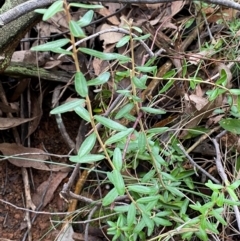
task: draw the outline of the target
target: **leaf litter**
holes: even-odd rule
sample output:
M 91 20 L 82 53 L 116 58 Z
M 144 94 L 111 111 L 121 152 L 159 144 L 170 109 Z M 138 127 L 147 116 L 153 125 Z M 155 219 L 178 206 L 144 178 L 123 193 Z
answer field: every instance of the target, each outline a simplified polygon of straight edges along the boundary
M 220 122 L 222 126 L 227 125 L 226 130 L 235 130 L 235 133 L 228 133 L 221 138 L 223 146 L 227 150 L 233 148 L 239 152 L 239 128 L 235 128 L 237 124 L 229 119 L 224 121 L 225 115 L 231 108 L 227 99 L 226 93 L 219 94 L 214 101 L 209 101 L 209 91 L 215 90 L 213 77 L 217 74 L 221 77 L 218 62 L 231 62 L 233 54 L 229 49 L 235 44 L 230 41 L 224 44 L 225 38 L 232 38 L 230 31 L 230 25 L 226 26 L 219 22 L 223 17 L 225 21 L 233 21 L 237 13 L 235 10 L 224 9 L 220 10 L 210 5 L 202 8 L 202 15 L 198 13 L 193 24 L 187 25 L 188 20 L 192 17 L 192 13 L 199 10 L 185 1 L 177 1 L 172 3 L 146 4 L 134 4 L 121 12 L 99 23 L 95 27 L 87 26 L 85 30 L 89 35 L 97 31 L 114 27 L 121 27 L 127 22 L 133 21 L 133 25 L 142 28 L 144 34 L 151 34 L 150 41 L 145 41 L 154 52 L 162 48 L 162 54 L 158 61 L 158 71 L 157 78 L 149 79 L 147 83 L 147 89 L 142 92 L 142 97 L 146 103 L 153 103 L 160 89 L 166 86 L 168 79 L 162 77 L 172 69 L 176 71 L 171 82 L 164 95 L 160 93 L 154 106 L 167 110 L 167 115 L 155 116 L 149 115 L 146 122 L 148 126 L 165 126 L 178 129 L 178 138 L 184 141 L 189 134 L 189 130 L 197 127 L 206 128 L 211 128 Z M 37 169 L 39 174 L 45 176 L 45 181 L 40 178 L 36 178 L 38 185 L 32 197 L 36 206 L 42 204 L 42 208 L 50 205 L 48 211 L 57 195 L 55 191 L 62 187 L 62 182 L 67 176 L 71 169 L 49 161 L 49 154 L 41 148 L 39 143 L 31 147 L 27 147 L 6 141 L 4 136 L 0 145 L 0 150 L 4 156 L 9 156 L 8 160 L 13 166 Z M 49 124 L 48 119 L 41 118 L 50 112 L 48 103 L 54 84 L 50 81 L 44 80 L 41 84 L 33 78 L 29 86 L 21 84 L 21 79 L 16 79 L 11 86 L 15 93 L 8 92 L 8 85 L 3 85 L 10 100 L 19 101 L 19 96 L 26 93 L 27 88 L 38 91 L 30 91 L 31 95 L 30 117 L 21 118 L 17 115 L 12 118 L 5 117 L 4 113 L 10 112 L 15 113 L 20 110 L 4 105 L 0 105 L 0 109 L 3 114 L 0 118 L 0 130 L 6 131 L 29 122 L 27 133 L 25 138 L 30 137 L 40 141 L 44 141 L 43 145 L 52 145 L 51 137 L 45 138 L 48 129 L 57 124 Z M 75 70 L 72 60 L 65 55 L 59 60 L 59 54 L 44 53 L 42 57 L 39 53 L 37 58 L 28 50 L 14 52 L 12 61 L 31 63 L 50 70 L 57 70 L 61 68 L 70 72 Z M 106 53 L 118 53 L 130 56 L 129 46 L 117 49 L 116 45 L 122 37 L 123 33 L 111 32 L 102 35 L 90 43 Z M 60 34 L 66 34 L 68 26 L 63 13 L 59 13 L 46 23 L 41 21 L 37 27 L 39 37 L 48 37 Z M 114 73 L 122 71 L 124 67 L 114 62 L 104 61 L 95 58 L 91 59 L 85 58 L 83 62 L 86 66 L 84 74 L 95 77 L 110 69 Z M 123 77 L 117 84 L 111 82 L 101 87 L 100 91 L 95 91 L 95 96 L 100 96 L 99 100 L 110 100 L 108 106 L 117 96 L 115 89 L 126 89 L 130 82 L 127 77 Z M 103 8 L 96 11 L 96 20 L 114 13 L 124 5 L 117 3 L 105 3 Z M 70 79 L 68 84 L 62 87 L 62 103 L 70 98 L 75 98 Z M 135 56 L 135 63 L 142 64 L 145 52 L 140 45 L 134 46 Z M 71 121 L 72 116 L 67 116 L 65 122 L 72 127 L 67 130 L 75 139 L 78 132 L 78 123 L 72 126 Z M 68 148 L 56 140 L 54 154 L 60 155 L 69 152 Z M 228 76 L 226 85 L 220 84 L 224 87 L 233 84 L 235 88 L 239 88 L 234 76 Z M 7 232 L 0 229 L 0 233 L 3 232 L 3 238 L 20 239 L 21 234 L 9 236 Z M 74 13 L 74 19 L 78 20 L 87 11 L 81 10 Z M 108 107 L 96 104 L 95 111 L 106 111 Z M 190 142 L 186 143 L 188 145 L 196 141 L 195 136 L 190 134 Z M 235 107 L 239 109 L 239 101 L 233 96 Z M 71 225 L 69 231 L 69 239 L 74 234 Z M 129 124 L 129 120 L 121 120 L 121 124 L 125 125 Z M 191 81 L 200 77 L 203 83 Z M 238 116 L 237 110 L 232 109 L 232 115 Z M 84 187 L 89 193 L 93 192 L 88 186 Z M 40 40 L 36 40 L 31 46 L 38 45 Z M 22 85 L 18 92 L 15 85 Z M 35 231 L 34 237 L 41 238 Z M 133 109 L 131 114 L 135 115 L 137 111 Z M 45 131 L 39 130 L 43 124 Z M 43 226 L 41 236 L 46 231 Z M 188 61 L 186 71 L 184 62 Z M 56 134 L 60 136 L 59 131 L 55 129 Z M 84 240 L 83 234 L 80 232 L 81 239 Z M 63 231 L 61 238 L 66 238 Z M 86 43 L 83 43 L 81 47 L 85 47 Z M 6 212 L 3 207 L 0 211 Z M 169 140 L 169 136 L 163 136 Z M 183 81 L 188 78 L 190 81 Z

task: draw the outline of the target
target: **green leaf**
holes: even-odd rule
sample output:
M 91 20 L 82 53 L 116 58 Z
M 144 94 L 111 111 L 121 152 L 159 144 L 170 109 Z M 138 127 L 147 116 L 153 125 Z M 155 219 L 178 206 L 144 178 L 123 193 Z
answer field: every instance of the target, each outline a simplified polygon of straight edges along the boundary
M 47 10 L 48 9 L 35 9 L 34 12 L 38 13 L 43 15 Z
M 61 54 L 68 55 L 72 56 L 72 52 L 70 51 L 68 51 L 62 48 L 55 48 L 50 51 L 52 52 Z
M 110 74 L 109 72 L 105 72 L 101 74 L 98 76 L 98 77 L 87 82 L 88 87 L 89 86 L 92 86 L 101 85 L 105 83 L 109 80 Z
M 152 72 L 156 71 L 157 66 L 152 66 L 148 67 L 144 66 L 137 66 L 136 69 L 141 72 L 148 73 L 154 73 Z
M 109 60 L 107 61 L 114 60 L 125 61 L 127 62 L 131 60 L 131 58 L 127 57 L 126 56 L 115 53 L 106 53 L 87 48 L 79 48 L 80 51 L 89 55 L 92 56 L 96 57 L 103 60 Z
M 90 153 L 90 152 L 93 148 L 96 142 L 96 135 L 97 134 L 93 133 L 87 137 L 83 142 L 80 147 L 78 151 L 78 156 L 81 157 L 86 155 Z
M 45 12 L 43 16 L 43 21 L 45 21 L 52 17 L 53 16 L 57 13 L 61 11 L 64 11 L 63 6 L 63 1 L 61 0 L 57 1 L 55 1 Z
M 149 237 L 152 233 L 154 228 L 154 222 L 146 213 L 142 213 L 142 217 L 145 223 L 145 224 L 148 228 L 148 235 Z
M 123 160 L 122 159 L 122 154 L 120 148 L 116 147 L 113 153 L 113 164 L 116 170 L 121 171 L 122 169 Z
M 229 89 L 229 92 L 233 95 L 240 95 L 240 89 Z
M 146 147 L 146 137 L 144 133 L 142 132 L 140 132 L 138 138 L 138 149 L 140 153 L 143 153 L 145 151 Z
M 123 131 L 127 130 L 127 128 L 119 123 L 105 117 L 97 115 L 94 116 L 94 117 L 96 121 L 100 123 L 106 127 L 109 127 L 107 128 L 112 129 L 118 131 Z
M 87 4 L 75 3 L 71 3 L 68 5 L 75 7 L 77 7 L 87 9 L 99 9 L 104 7 L 101 5 L 93 5 Z
M 95 11 L 90 10 L 88 11 L 84 14 L 84 17 L 83 15 L 79 21 L 77 21 L 77 22 L 80 27 L 84 27 L 90 24 L 93 18 L 94 12 Z
M 232 189 L 228 187 L 226 187 L 226 189 L 233 201 L 238 201 L 238 198 L 233 189 Z
M 134 26 L 130 27 L 139 33 L 142 33 L 143 32 L 141 28 Z
M 222 70 L 221 68 L 220 79 L 219 78 L 216 82 L 217 85 L 221 85 L 226 86 L 228 77 L 226 72 L 223 68 Z
M 122 212 L 120 213 L 128 212 L 129 208 L 130 205 L 125 205 L 123 206 L 115 206 L 114 209 L 115 212 Z
M 211 183 L 213 182 L 210 180 L 207 181 L 209 182 L 204 184 L 212 190 L 219 190 L 224 188 L 223 185 Z
M 130 128 L 124 131 L 122 131 L 112 136 L 108 139 L 105 142 L 106 145 L 111 145 L 109 144 L 115 143 L 121 140 L 127 136 L 128 136 L 135 130 L 132 128 Z
M 165 219 L 158 217 L 154 216 L 156 217 L 153 217 L 153 221 L 158 225 L 156 226 L 161 226 L 165 227 L 168 226 L 172 226 L 172 223 L 166 219 Z
M 143 75 L 144 77 L 144 79 L 141 78 L 140 80 L 138 77 L 134 76 L 132 79 L 133 82 L 136 87 L 140 89 L 144 89 L 148 88 L 146 86 L 146 81 L 148 77 L 146 76 L 148 75 Z
M 80 27 L 76 21 L 71 20 L 69 23 L 69 29 L 71 33 L 74 37 L 80 37 L 82 38 L 86 36 L 84 32 L 81 27 Z
M 105 156 L 104 155 L 94 154 L 89 154 L 81 157 L 77 156 L 71 156 L 69 159 L 70 161 L 80 163 L 91 163 L 105 159 Z
M 226 225 L 227 225 L 227 223 L 219 212 L 213 209 L 211 212 L 211 213 L 221 224 Z
M 85 97 L 88 95 L 88 89 L 86 80 L 82 72 L 76 72 L 75 77 L 75 87 L 76 91 L 80 96 Z
M 171 87 L 172 87 L 172 86 L 174 82 L 175 81 L 170 79 L 167 83 L 168 84 L 165 84 L 161 90 L 160 89 L 159 94 L 161 94 L 165 92 Z
M 116 189 L 117 188 L 114 188 L 104 197 L 102 202 L 103 206 L 106 206 L 110 204 L 118 197 L 118 193 Z
M 137 185 L 137 184 L 135 185 L 129 185 L 128 188 L 130 191 L 133 191 L 137 193 L 146 194 L 155 194 L 157 190 L 155 189 L 157 188 L 152 187 L 148 187 L 141 185 Z
M 70 102 L 65 103 L 57 107 L 52 110 L 51 110 L 50 114 L 59 114 L 64 113 L 70 111 L 72 111 L 76 108 L 80 106 L 83 106 L 85 102 L 85 100 L 83 99 L 76 99 L 78 100 L 74 100 Z
M 153 128 L 146 130 L 146 133 L 148 133 L 151 134 L 149 133 L 156 134 L 160 134 L 164 133 L 169 130 L 169 127 L 161 127 L 157 128 Z
M 166 189 L 170 191 L 170 192 L 176 196 L 180 197 L 184 197 L 184 194 L 179 190 L 178 189 L 178 188 L 170 186 L 166 186 Z
M 240 119 L 234 119 L 226 118 L 228 119 L 223 119 L 219 122 L 220 126 L 226 130 L 231 132 L 235 134 L 240 134 Z
M 64 46 L 71 41 L 68 39 L 60 39 L 58 40 L 52 41 L 41 45 L 32 47 L 31 50 L 34 51 L 53 51 L 55 49 L 60 48 Z
M 238 180 L 234 182 L 228 187 L 234 190 L 239 187 L 240 183 L 240 180 Z
M 125 44 L 129 42 L 130 38 L 130 36 L 126 35 L 128 36 L 125 36 L 118 41 L 116 45 L 117 48 L 124 46 Z
M 115 119 L 119 119 L 123 117 L 128 113 L 131 111 L 134 106 L 134 103 L 129 103 L 127 104 L 122 108 L 119 110 L 115 117 Z
M 160 199 L 161 196 L 160 195 L 157 195 L 153 196 L 149 196 L 140 198 L 135 202 L 139 203 L 143 203 L 142 204 L 146 203 L 147 205 L 147 203 L 155 201 Z
M 209 101 L 213 101 L 214 100 L 220 95 L 226 92 L 226 90 L 218 88 L 215 88 L 217 89 L 207 91 L 206 93 L 209 97 Z
M 125 186 L 123 178 L 120 172 L 121 171 L 119 171 L 115 169 L 112 172 L 112 178 L 113 184 L 115 187 L 119 195 L 124 195 L 125 191 Z
M 156 172 L 154 169 L 152 170 L 151 170 L 144 175 L 141 179 L 142 184 L 143 183 L 146 183 L 151 179 L 153 178 Z
M 167 112 L 165 110 L 159 109 L 148 107 L 141 107 L 141 111 L 142 110 L 145 112 L 152 114 L 164 114 Z
M 136 219 L 136 207 L 133 202 L 132 202 L 129 206 L 127 217 L 127 223 L 128 227 L 131 227 L 134 223 Z
M 74 107 L 74 111 L 83 119 L 88 122 L 91 122 L 91 120 L 89 112 L 84 108 L 80 106 L 79 106 L 75 108 Z
M 152 34 L 148 34 L 138 37 L 134 37 L 133 40 L 144 40 L 148 39 L 151 35 Z

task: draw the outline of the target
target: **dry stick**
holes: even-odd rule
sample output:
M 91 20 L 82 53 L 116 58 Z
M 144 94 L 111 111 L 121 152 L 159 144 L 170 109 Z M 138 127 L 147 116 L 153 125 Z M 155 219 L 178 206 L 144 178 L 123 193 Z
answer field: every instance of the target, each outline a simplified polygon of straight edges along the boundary
M 216 183 L 220 184 L 220 182 L 211 175 L 200 166 L 193 160 L 185 150 L 183 146 L 181 144 L 177 144 L 178 146 L 182 151 L 186 157 L 187 157 L 191 164 L 199 170 L 213 181 Z
M 223 167 L 221 160 L 221 154 L 219 146 L 219 141 L 220 137 L 226 133 L 226 131 L 221 132 L 216 138 L 212 139 L 212 141 L 215 147 L 216 151 L 216 157 L 215 159 L 218 172 L 219 175 L 226 186 L 227 188 L 230 184 L 230 182 L 229 182 L 226 174 Z M 240 231 L 240 213 L 237 205 L 233 205 L 233 207 L 235 214 L 238 226 L 238 230 Z M 230 194 L 231 201 L 233 199 Z M 235 199 L 234 201 L 236 201 Z
M 88 222 L 85 227 L 84 236 L 84 240 L 87 241 L 88 241 L 88 234 L 90 222 Z M 95 212 L 98 208 L 96 205 L 95 207 L 93 207 L 89 214 L 87 218 L 87 220 L 91 220 L 92 217 Z
M 45 7 L 56 1 L 57 0 L 40 0 L 42 1 L 36 0 L 29 0 L 29 1 L 22 3 L 6 12 L 0 15 L 0 26 L 6 25 L 8 23 L 38 8 Z M 144 3 L 151 4 L 168 2 L 166 3 L 178 1 L 180 0 L 101 0 L 101 2 L 105 2 L 126 3 L 132 3 L 137 4 Z M 201 2 L 213 3 L 211 4 L 216 4 L 239 10 L 240 10 L 240 4 L 230 0 L 204 0 Z M 95 2 L 95 0 L 83 0 L 80 2 Z
M 77 154 L 76 146 L 75 144 L 70 137 L 67 132 L 61 116 L 61 114 L 56 114 L 55 116 L 58 128 L 65 142 L 70 148 L 73 152 L 75 154 Z M 58 106 L 58 99 L 60 92 L 61 85 L 58 85 L 54 90 L 52 97 L 52 104 L 55 104 L 55 106 Z

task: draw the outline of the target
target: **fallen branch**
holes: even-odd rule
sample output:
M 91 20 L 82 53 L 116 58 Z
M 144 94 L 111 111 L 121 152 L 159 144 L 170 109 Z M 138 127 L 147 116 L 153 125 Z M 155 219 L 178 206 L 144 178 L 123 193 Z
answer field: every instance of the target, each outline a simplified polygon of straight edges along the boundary
M 57 0 L 40 0 L 42 1 L 36 0 L 30 0 L 28 1 L 23 3 L 19 5 L 0 15 L 0 26 L 3 26 L 20 17 L 38 8 L 42 8 L 47 6 L 51 4 Z M 180 1 L 178 0 L 101 0 L 101 2 L 129 3 L 140 4 L 145 3 L 149 4 L 160 3 L 167 3 L 176 1 Z M 230 0 L 202 0 L 202 2 L 206 2 L 208 3 L 215 4 L 231 8 L 238 10 L 240 10 L 240 4 Z M 80 2 L 95 2 L 95 0 L 83 0 Z

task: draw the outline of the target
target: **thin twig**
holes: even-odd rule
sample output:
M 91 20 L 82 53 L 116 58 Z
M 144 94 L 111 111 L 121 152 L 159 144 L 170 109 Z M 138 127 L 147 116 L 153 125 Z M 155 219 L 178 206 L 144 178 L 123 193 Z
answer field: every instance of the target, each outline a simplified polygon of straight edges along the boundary
M 0 26 L 6 25 L 8 23 L 32 11 L 38 8 L 46 7 L 47 6 L 56 1 L 57 0 L 40 0 L 42 1 L 36 0 L 30 0 L 21 4 L 20 4 L 6 12 L 0 15 Z M 125 3 L 131 3 L 138 4 L 145 3 L 149 4 L 171 2 L 180 1 L 178 0 L 120 0 L 101 0 L 101 2 L 115 2 L 120 3 L 118 2 Z M 239 10 L 240 10 L 240 4 L 230 0 L 204 0 L 199 2 L 205 2 L 209 3 L 216 4 Z M 95 0 L 82 0 L 82 2 L 95 2 Z
M 211 175 L 200 166 L 196 163 L 195 162 L 189 155 L 185 150 L 183 146 L 180 144 L 178 144 L 178 146 L 182 151 L 186 157 L 187 157 L 191 164 L 199 170 L 213 181 L 216 183 L 220 184 L 220 182 Z

